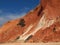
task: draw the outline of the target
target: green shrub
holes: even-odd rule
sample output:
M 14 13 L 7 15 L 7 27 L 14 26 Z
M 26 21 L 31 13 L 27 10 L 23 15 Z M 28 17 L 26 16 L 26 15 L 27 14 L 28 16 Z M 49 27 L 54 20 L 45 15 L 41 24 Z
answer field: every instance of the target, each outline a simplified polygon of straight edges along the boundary
M 25 23 L 24 19 L 21 19 L 18 24 L 19 25 L 22 27 L 26 26 L 25 25 Z

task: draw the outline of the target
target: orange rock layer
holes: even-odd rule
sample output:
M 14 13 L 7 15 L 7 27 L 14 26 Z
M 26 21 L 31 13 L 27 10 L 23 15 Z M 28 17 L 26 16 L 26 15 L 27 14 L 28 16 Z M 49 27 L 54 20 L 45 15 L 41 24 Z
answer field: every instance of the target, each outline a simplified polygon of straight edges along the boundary
M 23 42 L 32 42 L 30 43 L 35 42 L 60 42 L 60 0 L 41 0 L 41 3 L 33 10 L 32 10 L 24 16 L 18 19 L 9 21 L 0 28 L 0 43 L 9 42 L 13 42 L 18 41 L 22 42 L 20 41 L 23 40 Z

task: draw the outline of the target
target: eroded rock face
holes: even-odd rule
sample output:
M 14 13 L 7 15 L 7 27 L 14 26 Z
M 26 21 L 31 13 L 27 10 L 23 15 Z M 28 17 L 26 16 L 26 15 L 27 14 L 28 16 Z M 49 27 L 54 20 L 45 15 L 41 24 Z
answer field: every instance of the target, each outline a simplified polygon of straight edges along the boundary
M 47 4 L 55 8 L 56 6 L 56 8 L 60 7 L 60 0 L 41 0 L 42 5 L 43 7 L 47 5 Z
M 19 19 L 13 20 L 8 22 L 0 28 L 0 43 L 9 42 L 17 42 L 15 41 L 24 42 L 60 42 L 60 36 L 59 38 L 60 34 L 60 0 L 41 0 L 41 2 L 36 8 L 32 10 L 23 17 Z

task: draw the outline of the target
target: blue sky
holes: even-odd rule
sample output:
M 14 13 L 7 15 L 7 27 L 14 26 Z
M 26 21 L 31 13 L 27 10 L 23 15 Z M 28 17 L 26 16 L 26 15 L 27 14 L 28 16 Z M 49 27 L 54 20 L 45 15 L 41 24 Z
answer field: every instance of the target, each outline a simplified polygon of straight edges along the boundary
M 35 7 L 39 4 L 39 0 L 0 0 L 0 26 L 6 22 L 6 21 L 18 18 L 24 15 Z

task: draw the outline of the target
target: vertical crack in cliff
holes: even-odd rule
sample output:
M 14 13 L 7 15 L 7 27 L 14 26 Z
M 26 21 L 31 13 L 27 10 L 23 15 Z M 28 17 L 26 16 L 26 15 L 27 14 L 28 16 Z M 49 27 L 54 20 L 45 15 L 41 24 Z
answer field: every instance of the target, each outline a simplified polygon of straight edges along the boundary
M 38 16 L 42 13 L 43 9 L 42 5 L 41 8 L 38 13 Z

